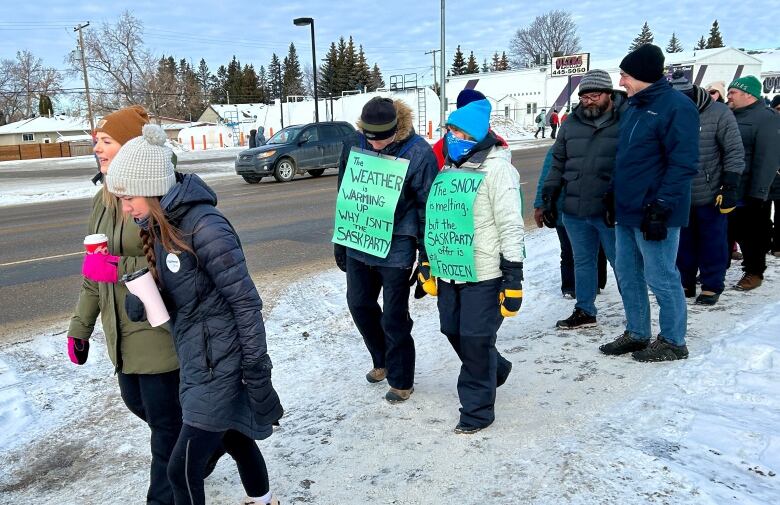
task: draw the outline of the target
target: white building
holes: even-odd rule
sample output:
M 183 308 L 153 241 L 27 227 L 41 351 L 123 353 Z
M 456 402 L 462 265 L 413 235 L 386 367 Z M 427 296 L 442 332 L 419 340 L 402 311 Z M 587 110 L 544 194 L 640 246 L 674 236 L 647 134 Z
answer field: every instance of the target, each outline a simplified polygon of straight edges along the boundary
M 46 144 L 60 142 L 65 137 L 71 138 L 85 136 L 89 139 L 90 126 L 88 122 L 82 118 L 63 115 L 57 115 L 50 117 L 43 116 L 18 121 L 0 126 L 0 146 L 32 144 Z
M 449 111 L 454 110 L 458 93 L 465 88 L 475 89 L 485 94 L 493 106 L 493 114 L 507 117 L 524 126 L 532 125 L 534 118 L 541 109 L 557 108 L 561 112 L 569 104 L 574 105 L 579 101 L 577 92 L 581 76 L 571 76 L 571 82 L 564 76 L 551 77 L 549 65 L 525 69 L 455 76 L 448 78 L 446 88 Z M 734 48 L 726 47 L 669 54 L 665 54 L 668 75 L 678 68 L 683 69 L 697 85 L 704 86 L 713 81 L 723 80 L 727 85 L 735 78 L 746 75 L 761 75 L 762 67 L 761 55 L 752 55 Z M 591 60 L 589 69 L 603 69 L 610 74 L 614 88 L 619 89 L 619 65 L 622 58 L 610 60 Z
M 309 97 L 288 97 L 288 101 L 282 102 L 276 101 L 270 105 L 262 104 L 211 104 L 198 119 L 202 122 L 217 123 L 212 132 L 199 131 L 200 138 L 190 139 L 188 131 L 181 131 L 179 142 L 186 148 L 190 148 L 194 145 L 196 150 L 202 149 L 204 143 L 202 136 L 207 135 L 205 143 L 210 150 L 212 145 L 219 145 L 218 137 L 220 130 L 223 134 L 223 144 L 228 145 L 247 145 L 247 140 L 250 130 L 263 126 L 266 139 L 286 126 L 310 123 L 315 121 L 315 113 L 314 100 Z M 423 136 L 438 128 L 440 103 L 438 96 L 428 87 L 400 90 L 381 90 L 374 92 L 350 94 L 331 99 L 319 99 L 318 104 L 319 121 L 347 121 L 355 126 L 365 103 L 375 96 L 382 96 L 404 101 L 413 111 L 415 129 Z M 225 126 L 230 130 L 231 136 L 222 130 Z

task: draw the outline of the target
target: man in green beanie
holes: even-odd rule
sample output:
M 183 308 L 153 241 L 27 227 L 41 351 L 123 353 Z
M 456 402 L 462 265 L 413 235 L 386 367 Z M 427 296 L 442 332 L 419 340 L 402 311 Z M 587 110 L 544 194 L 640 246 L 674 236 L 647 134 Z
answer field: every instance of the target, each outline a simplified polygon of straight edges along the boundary
M 777 173 L 780 156 L 780 116 L 765 106 L 761 94 L 761 84 L 755 76 L 750 75 L 735 80 L 728 86 L 727 103 L 734 113 L 738 123 L 745 152 L 745 166 L 740 185 L 741 202 L 730 218 L 729 226 L 743 253 L 743 265 L 744 275 L 734 288 L 741 291 L 748 291 L 761 286 L 766 265 L 766 253 L 769 249 L 769 235 L 766 224 L 769 220 L 771 202 L 767 201 L 770 189 Z

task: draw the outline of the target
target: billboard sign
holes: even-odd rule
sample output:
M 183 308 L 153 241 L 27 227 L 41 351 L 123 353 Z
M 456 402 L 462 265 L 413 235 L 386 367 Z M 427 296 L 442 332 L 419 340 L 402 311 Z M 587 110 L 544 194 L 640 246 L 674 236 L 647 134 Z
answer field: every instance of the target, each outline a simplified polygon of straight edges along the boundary
M 589 69 L 589 59 L 590 53 L 582 53 L 580 54 L 576 54 L 554 57 L 553 56 L 550 68 L 551 70 L 551 76 L 569 76 L 585 74 Z

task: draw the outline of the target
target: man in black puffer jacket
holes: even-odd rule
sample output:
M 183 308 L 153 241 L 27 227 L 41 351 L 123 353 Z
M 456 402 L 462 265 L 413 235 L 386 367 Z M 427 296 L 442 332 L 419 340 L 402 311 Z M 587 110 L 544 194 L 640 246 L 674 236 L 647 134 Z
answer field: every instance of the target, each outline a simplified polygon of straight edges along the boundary
M 594 326 L 596 322 L 597 267 L 600 245 L 604 251 L 609 262 L 614 265 L 615 255 L 615 235 L 614 224 L 606 215 L 615 211 L 607 206 L 610 200 L 607 196 L 614 171 L 618 140 L 620 115 L 627 107 L 626 95 L 612 89 L 612 82 L 608 73 L 594 68 L 584 75 L 579 88 L 580 104 L 574 108 L 569 120 L 562 127 L 552 151 L 553 155 L 552 165 L 542 188 L 542 206 L 549 222 L 559 210 L 574 252 L 576 305 L 571 316 L 557 322 L 556 327 L 565 330 Z M 560 193 L 564 195 L 561 209 L 555 209 Z
M 740 192 L 742 203 L 736 210 L 730 222 L 744 257 L 743 265 L 744 275 L 734 288 L 741 291 L 748 291 L 761 286 L 766 265 L 766 254 L 769 249 L 769 236 L 767 228 L 770 213 L 769 192 L 777 173 L 780 156 L 780 116 L 765 106 L 761 94 L 761 84 L 755 76 L 746 76 L 731 82 L 727 93 L 728 105 L 733 111 L 740 129 L 745 155 L 745 169 L 742 176 Z
M 724 288 L 725 271 L 728 265 L 727 214 L 735 208 L 740 177 L 744 169 L 744 152 L 737 122 L 725 104 L 713 100 L 707 91 L 690 83 L 681 72 L 673 74 L 672 86 L 690 98 L 698 108 L 700 121 L 698 171 L 691 182 L 691 206 L 689 223 L 681 229 L 677 263 L 686 297 L 696 296 L 696 275 L 700 272 L 702 291 L 696 299 L 697 304 L 714 305 Z

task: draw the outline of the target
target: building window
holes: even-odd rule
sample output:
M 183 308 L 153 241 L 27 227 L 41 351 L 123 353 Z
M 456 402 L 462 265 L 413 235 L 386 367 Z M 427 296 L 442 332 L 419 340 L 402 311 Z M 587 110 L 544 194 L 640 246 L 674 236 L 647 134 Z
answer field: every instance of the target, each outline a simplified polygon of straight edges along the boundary
M 26 142 L 31 142 L 35 140 L 34 138 L 34 134 L 32 133 L 24 133 L 23 136 L 23 141 Z
M 505 113 L 505 117 L 507 117 L 507 119 L 510 115 L 510 108 L 509 106 L 505 106 L 504 109 Z
M 537 103 L 533 102 L 535 103 L 527 103 L 526 110 L 527 114 L 536 114 L 537 110 Z

